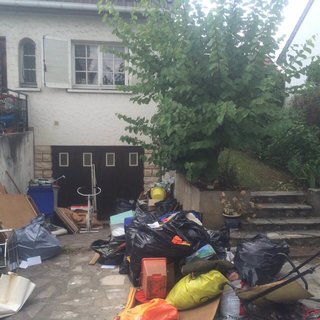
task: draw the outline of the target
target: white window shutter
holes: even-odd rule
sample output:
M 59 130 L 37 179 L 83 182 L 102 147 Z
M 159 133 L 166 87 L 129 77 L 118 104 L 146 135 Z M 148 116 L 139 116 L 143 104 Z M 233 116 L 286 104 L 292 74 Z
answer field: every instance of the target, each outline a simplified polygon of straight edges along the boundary
M 68 40 L 55 39 L 46 37 L 43 38 L 44 54 L 44 82 L 45 86 L 49 87 L 60 88 L 71 88 L 70 62 L 71 53 L 70 50 L 70 41 Z

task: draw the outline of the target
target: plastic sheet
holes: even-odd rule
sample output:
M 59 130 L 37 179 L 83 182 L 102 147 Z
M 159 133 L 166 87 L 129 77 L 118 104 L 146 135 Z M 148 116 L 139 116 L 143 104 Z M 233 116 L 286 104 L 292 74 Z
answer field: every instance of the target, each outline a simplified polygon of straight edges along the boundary
M 115 239 L 103 240 L 100 239 L 95 241 L 91 244 L 91 249 L 100 254 L 100 257 L 98 261 L 100 264 L 109 265 L 119 265 L 123 262 L 125 254 L 125 249 L 126 243 L 122 240 L 117 240 Z
M 279 273 L 285 261 L 285 257 L 277 254 L 280 253 L 289 254 L 289 248 L 287 242 L 276 243 L 264 235 L 260 234 L 250 239 L 239 241 L 236 252 L 234 261 L 236 269 L 237 269 L 242 280 L 244 280 L 251 286 L 265 284 L 274 281 L 275 276 Z
M 34 219 L 31 222 L 31 223 L 20 229 L 16 229 L 16 233 L 18 246 L 18 254 L 20 260 L 26 260 L 31 257 L 40 256 L 42 261 L 53 257 L 61 253 L 62 249 L 59 240 L 48 231 L 42 226 L 43 221 L 44 221 L 42 216 L 39 217 Z

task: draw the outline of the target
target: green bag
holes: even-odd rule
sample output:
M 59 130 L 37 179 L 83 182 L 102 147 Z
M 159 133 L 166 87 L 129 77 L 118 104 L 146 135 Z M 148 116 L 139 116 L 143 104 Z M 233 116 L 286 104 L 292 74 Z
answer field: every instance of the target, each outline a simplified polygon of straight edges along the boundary
M 179 310 L 183 310 L 195 307 L 202 304 L 208 300 L 220 295 L 222 291 L 219 287 L 222 283 L 223 284 L 229 281 L 217 270 L 213 270 L 207 273 L 202 274 L 193 279 L 191 275 L 188 275 L 181 279 L 172 289 L 169 293 L 166 299 L 167 302 L 174 306 Z

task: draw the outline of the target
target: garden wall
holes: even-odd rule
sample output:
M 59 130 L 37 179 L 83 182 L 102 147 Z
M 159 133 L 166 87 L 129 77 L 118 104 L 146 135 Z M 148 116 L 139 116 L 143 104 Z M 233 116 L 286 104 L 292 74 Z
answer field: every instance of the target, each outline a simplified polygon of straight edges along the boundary
M 206 190 L 202 191 L 197 188 L 188 182 L 182 174 L 177 173 L 175 180 L 175 190 L 174 188 L 175 197 L 179 203 L 183 206 L 183 210 L 194 210 L 202 213 L 203 217 L 203 223 L 206 228 L 211 229 L 217 229 L 221 227 L 224 223 L 222 213 L 223 208 L 220 202 L 221 191 L 208 191 Z

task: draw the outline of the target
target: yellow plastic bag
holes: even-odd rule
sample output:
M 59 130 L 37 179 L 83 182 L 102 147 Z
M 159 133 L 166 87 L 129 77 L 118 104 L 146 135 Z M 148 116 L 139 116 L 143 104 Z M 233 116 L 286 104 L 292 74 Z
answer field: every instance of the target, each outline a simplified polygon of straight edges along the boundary
M 142 304 L 130 309 L 126 309 L 121 312 L 114 320 L 178 320 L 179 318 L 178 310 L 173 306 L 164 300 L 159 298 L 157 298 L 149 301 L 149 302 Z
M 207 273 L 202 274 L 193 279 L 191 275 L 188 275 L 181 279 L 172 289 L 167 296 L 166 301 L 174 306 L 180 310 L 184 310 L 198 306 L 210 299 L 220 295 L 222 292 L 218 285 L 228 282 L 228 281 L 219 271 L 213 270 Z

